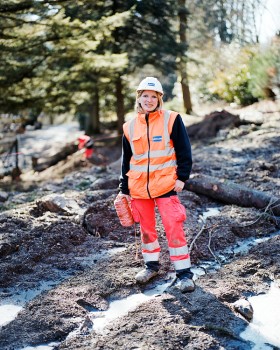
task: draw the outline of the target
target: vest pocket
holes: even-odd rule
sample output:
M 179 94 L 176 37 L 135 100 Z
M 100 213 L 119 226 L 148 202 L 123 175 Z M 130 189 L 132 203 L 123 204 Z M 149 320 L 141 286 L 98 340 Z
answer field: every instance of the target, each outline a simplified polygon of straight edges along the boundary
M 146 182 L 143 178 L 143 174 L 141 172 L 137 172 L 132 170 L 129 170 L 126 174 L 128 177 L 128 186 L 130 193 L 132 197 L 137 196 L 137 197 L 140 196 L 143 191 L 143 187 Z
M 143 154 L 144 152 L 144 148 L 142 139 L 139 135 L 138 137 L 134 137 L 132 140 L 134 150 L 135 154 L 140 155 L 138 154 Z
M 171 167 L 167 168 L 164 168 L 160 170 L 157 170 L 150 174 L 150 187 L 153 193 L 154 193 L 154 197 L 157 197 L 170 191 L 174 188 L 175 182 L 177 177 L 175 172 L 175 168 L 169 168 Z

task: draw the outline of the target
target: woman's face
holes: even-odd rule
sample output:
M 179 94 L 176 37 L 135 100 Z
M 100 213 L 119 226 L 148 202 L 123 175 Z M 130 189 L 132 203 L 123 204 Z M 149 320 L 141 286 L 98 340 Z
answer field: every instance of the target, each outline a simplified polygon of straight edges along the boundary
M 157 94 L 155 91 L 149 90 L 145 90 L 139 98 L 138 101 L 140 103 L 143 110 L 146 113 L 154 111 L 157 108 L 158 104 L 158 99 Z

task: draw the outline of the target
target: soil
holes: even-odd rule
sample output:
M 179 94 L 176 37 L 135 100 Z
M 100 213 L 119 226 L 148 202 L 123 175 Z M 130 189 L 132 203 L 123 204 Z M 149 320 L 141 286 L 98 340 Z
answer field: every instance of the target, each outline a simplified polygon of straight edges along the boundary
M 267 292 L 272 282 L 280 286 L 280 252 L 279 219 L 262 210 L 221 203 L 185 190 L 178 196 L 187 209 L 188 219 L 184 224 L 191 249 L 192 265 L 200 265 L 205 261 L 216 263 L 219 269 L 205 269 L 205 274 L 196 279 L 196 288 L 193 293 L 181 294 L 174 280 L 174 269 L 170 262 L 163 226 L 157 213 L 157 226 L 161 248 L 161 267 L 159 275 L 145 286 L 139 286 L 133 277 L 143 266 L 140 250 L 139 227 L 122 228 L 112 204 L 118 192 L 120 146 L 97 146 L 94 160 L 90 162 L 84 159 L 81 151 L 64 161 L 40 173 L 29 172 L 21 176 L 21 182 L 11 183 L 5 178 L 1 183 L 2 191 L 9 192 L 9 198 L 1 204 L 0 223 L 0 305 L 22 293 L 37 290 L 37 295 L 29 298 L 15 319 L 0 328 L 0 350 L 8 350 L 53 343 L 50 348 L 60 350 L 64 349 L 83 350 L 91 349 L 160 350 L 177 349 L 192 350 L 253 349 L 253 344 L 240 337 L 240 333 L 246 328 L 249 321 L 233 307 L 236 301 Z M 265 101 L 242 109 L 227 108 L 229 113 L 252 119 L 249 123 L 227 125 L 212 137 L 192 138 L 194 164 L 193 173 L 201 173 L 225 179 L 278 196 L 280 195 L 279 171 L 280 145 L 280 102 Z M 151 289 L 165 282 L 170 282 L 165 291 L 139 305 L 122 316 L 108 323 L 102 332 L 94 331 L 95 313 L 108 310 L 111 302 Z M 243 254 L 235 254 L 231 248 L 249 238 L 266 238 Z M 219 208 L 219 215 L 208 217 L 204 223 L 200 217 L 208 208 Z M 55 201 L 55 195 L 60 201 L 60 206 Z M 270 349 L 280 349 L 271 345 Z M 64 198 L 67 204 L 61 205 Z

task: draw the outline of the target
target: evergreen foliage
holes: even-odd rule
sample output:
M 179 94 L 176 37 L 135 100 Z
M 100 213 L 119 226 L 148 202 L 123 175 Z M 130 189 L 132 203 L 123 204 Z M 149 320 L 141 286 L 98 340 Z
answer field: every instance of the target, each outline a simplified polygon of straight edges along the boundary
M 17 113 L 27 108 L 36 108 L 50 114 L 54 114 L 70 111 L 87 113 L 92 122 L 89 126 L 90 132 L 99 131 L 100 108 L 106 113 L 108 107 L 116 105 L 115 84 L 145 65 L 155 66 L 155 71 L 164 75 L 174 74 L 177 53 L 180 49 L 176 42 L 176 32 L 170 24 L 175 12 L 175 2 L 155 0 L 146 2 L 133 0 L 127 1 L 102 1 L 90 2 L 82 1 L 20 1 L 6 2 L 1 5 L 0 44 L 1 51 L 0 56 L 2 64 L 0 70 L 0 111 Z M 124 100 L 123 113 L 126 105 L 132 106 Z M 123 84 L 120 88 L 125 89 L 127 84 Z M 125 90 L 118 93 L 125 95 Z
M 5 20 L 1 21 L 1 59 L 3 63 L 1 67 L 0 98 L 0 110 L 13 112 L 36 105 L 41 107 L 45 112 L 54 113 L 68 111 L 87 100 L 91 100 L 94 87 L 99 81 L 100 77 L 108 77 L 111 73 L 116 71 L 126 64 L 126 54 L 113 54 L 106 50 L 102 53 L 98 49 L 99 43 L 111 40 L 111 34 L 113 29 L 122 24 L 130 14 L 126 12 L 113 15 L 101 16 L 97 21 L 85 19 L 87 12 L 80 18 L 74 18 L 66 15 L 77 8 L 76 2 L 67 1 L 67 7 L 62 7 L 64 2 L 34 2 L 39 8 L 31 6 L 22 10 L 22 6 L 12 9 L 12 13 L 0 15 Z
M 179 74 L 181 80 L 186 80 L 186 87 L 193 86 L 205 96 L 217 96 L 231 102 L 251 103 L 255 98 L 266 98 L 269 85 L 278 79 L 279 63 L 279 52 L 274 51 L 266 54 L 261 54 L 256 50 L 247 49 L 248 45 L 257 41 L 254 12 L 261 4 L 262 0 L 235 1 L 221 0 L 191 0 L 187 2 L 183 0 L 130 0 L 126 1 L 116 0 L 97 1 L 75 0 L 2 0 L 0 4 L 0 113 L 20 113 L 28 111 L 34 115 L 42 111 L 51 116 L 67 112 L 87 116 L 87 133 L 95 133 L 100 131 L 100 123 L 109 115 L 116 114 L 118 121 L 118 128 L 120 132 L 125 113 L 133 108 L 135 96 L 133 90 L 140 80 L 148 75 L 155 75 L 162 81 L 165 92 L 165 99 L 171 99 L 174 84 Z M 239 48 L 232 53 L 232 47 L 238 43 Z M 181 21 L 183 15 L 185 20 Z

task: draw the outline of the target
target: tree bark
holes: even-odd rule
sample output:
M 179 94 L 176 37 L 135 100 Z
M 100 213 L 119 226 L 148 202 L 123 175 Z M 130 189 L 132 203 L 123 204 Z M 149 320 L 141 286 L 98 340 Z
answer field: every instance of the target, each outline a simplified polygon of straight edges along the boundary
M 182 69 L 181 70 L 181 83 L 183 99 L 184 104 L 184 108 L 187 114 L 191 114 L 192 110 L 192 104 L 191 99 L 190 92 L 187 75 L 186 70 L 186 64 L 184 64 Z
M 123 129 L 124 119 L 125 112 L 124 111 L 124 101 L 123 88 L 122 81 L 120 76 L 118 76 L 116 82 L 116 105 L 117 121 L 118 133 L 121 134 Z
M 182 53 L 180 57 L 179 66 L 179 71 L 181 78 L 181 82 L 182 92 L 183 98 L 184 108 L 187 114 L 190 114 L 192 111 L 192 105 L 189 86 L 188 82 L 187 69 L 187 58 L 186 54 Z M 179 18 L 179 33 L 180 43 L 186 47 L 187 47 L 186 29 L 187 27 L 187 16 L 189 12 L 188 11 L 185 4 L 185 0 L 178 0 L 179 8 L 178 14 Z
M 226 180 L 221 180 L 210 176 L 195 174 L 187 181 L 185 185 L 185 189 L 196 193 L 205 195 L 219 201 L 230 204 L 233 204 L 244 207 L 254 207 L 258 209 L 264 209 L 268 206 L 270 206 L 268 213 L 278 216 L 280 215 L 280 198 L 260 191 L 251 189 L 242 185 L 236 184 L 233 182 Z
M 100 121 L 99 114 L 100 110 L 99 101 L 99 90 L 96 82 L 94 93 L 93 91 L 93 101 L 89 111 L 89 117 L 87 122 L 86 133 L 88 135 L 100 134 Z

